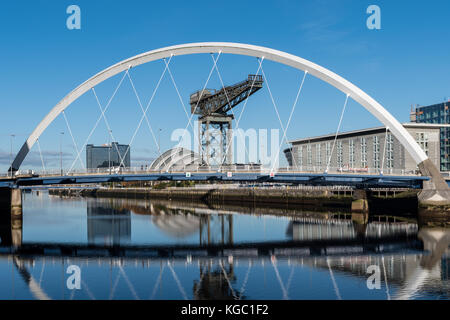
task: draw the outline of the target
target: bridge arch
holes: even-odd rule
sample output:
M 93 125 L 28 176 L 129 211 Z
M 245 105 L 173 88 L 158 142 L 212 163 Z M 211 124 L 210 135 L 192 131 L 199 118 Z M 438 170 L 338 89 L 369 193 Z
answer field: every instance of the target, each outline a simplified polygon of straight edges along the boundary
M 388 111 L 369 95 L 353 84 L 330 70 L 297 56 L 284 52 L 264 47 L 238 43 L 214 42 L 206 42 L 171 46 L 146 52 L 124 60 L 99 72 L 76 88 L 55 105 L 53 109 L 44 117 L 25 142 L 16 156 L 9 170 L 15 171 L 19 169 L 23 161 L 35 143 L 48 126 L 71 104 L 89 90 L 104 81 L 130 68 L 149 62 L 173 56 L 207 53 L 223 53 L 249 56 L 262 58 L 283 64 L 306 72 L 326 82 L 341 91 L 360 104 L 386 126 L 405 148 L 419 166 L 421 173 L 443 181 L 442 177 L 437 177 L 440 173 L 414 139 L 407 131 Z

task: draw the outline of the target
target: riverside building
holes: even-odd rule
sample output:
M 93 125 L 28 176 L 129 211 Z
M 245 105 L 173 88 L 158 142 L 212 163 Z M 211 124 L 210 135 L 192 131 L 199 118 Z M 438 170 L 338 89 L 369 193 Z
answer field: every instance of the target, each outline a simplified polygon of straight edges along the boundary
M 86 159 L 87 169 L 105 168 L 122 166 L 123 167 L 131 167 L 130 154 L 131 151 L 128 145 L 123 145 L 116 142 L 112 142 L 112 144 L 97 146 L 90 144 L 86 145 Z M 121 164 L 122 160 L 123 158 L 123 163 Z
M 384 127 L 377 127 L 373 128 L 338 133 L 337 138 L 335 133 L 314 137 L 291 140 L 292 147 L 284 150 L 285 155 L 290 167 L 301 171 L 312 172 L 325 172 L 328 167 L 328 172 L 382 173 L 393 174 L 414 174 L 418 172 L 417 166 L 413 159 L 397 139 Z M 424 150 L 434 164 L 439 167 L 441 155 L 440 141 L 441 127 L 450 127 L 450 125 L 419 123 L 405 123 L 404 127 Z

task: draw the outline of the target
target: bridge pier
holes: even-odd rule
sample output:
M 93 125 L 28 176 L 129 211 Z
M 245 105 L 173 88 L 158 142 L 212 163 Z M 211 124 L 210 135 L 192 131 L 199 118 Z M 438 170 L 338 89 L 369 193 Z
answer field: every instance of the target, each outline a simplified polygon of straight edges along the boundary
M 436 209 L 437 207 L 446 211 L 450 209 L 450 189 L 447 183 L 439 171 L 429 158 L 418 165 L 420 171 L 423 176 L 428 176 L 432 179 L 429 181 L 424 181 L 423 186 L 423 190 L 418 194 L 419 207 L 423 208 Z
M 359 238 L 363 238 L 365 234 L 368 222 L 369 214 L 369 207 L 367 198 L 367 194 L 366 190 L 356 189 L 353 193 L 353 197 L 351 209 L 352 212 L 351 219 L 354 225 L 355 231 L 358 237 Z
M 0 188 L 0 206 L 3 215 L 9 209 L 11 216 L 17 217 L 22 215 L 22 190 L 18 188 Z
M 22 228 L 23 224 L 22 217 L 22 193 L 20 189 L 0 188 L 0 230 L 1 246 L 9 246 L 20 247 L 22 243 L 22 234 L 23 236 Z
M 424 243 L 424 249 L 430 253 L 422 257 L 420 264 L 422 268 L 426 269 L 431 270 L 437 265 L 438 265 L 448 248 L 450 244 L 450 228 L 436 228 L 424 227 L 426 228 L 421 228 L 418 234 L 418 238 Z
M 353 196 L 351 208 L 352 213 L 359 213 L 368 214 L 369 210 L 369 207 L 367 197 L 367 193 L 365 190 L 357 189 L 353 191 Z
M 10 204 L 12 218 L 15 217 L 21 217 L 22 215 L 22 190 L 17 188 L 13 189 L 11 189 L 11 206 Z

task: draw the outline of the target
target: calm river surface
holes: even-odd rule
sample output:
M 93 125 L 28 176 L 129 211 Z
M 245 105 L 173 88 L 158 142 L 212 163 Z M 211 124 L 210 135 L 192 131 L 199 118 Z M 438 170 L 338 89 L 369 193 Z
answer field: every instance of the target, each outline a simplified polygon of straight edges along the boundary
M 358 224 L 351 214 L 338 214 L 291 211 L 289 216 L 281 215 L 285 209 L 240 209 L 239 206 L 216 208 L 186 203 L 113 199 L 61 198 L 42 190 L 24 194 L 22 229 L 10 231 L 7 226 L 2 228 L 0 255 L 0 299 L 260 299 L 450 299 L 449 256 L 450 229 L 420 228 L 414 218 L 371 217 L 367 225 Z M 14 247 L 9 245 L 8 237 L 16 238 Z

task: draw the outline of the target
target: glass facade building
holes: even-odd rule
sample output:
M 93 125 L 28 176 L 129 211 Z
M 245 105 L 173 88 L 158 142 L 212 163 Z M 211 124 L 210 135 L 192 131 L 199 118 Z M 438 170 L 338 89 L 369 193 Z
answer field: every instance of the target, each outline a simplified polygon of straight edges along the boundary
M 450 102 L 446 102 L 442 103 L 428 106 L 424 106 L 416 107 L 415 112 L 411 115 L 411 120 L 420 123 L 445 124 L 450 124 L 450 120 L 449 111 Z M 442 127 L 440 133 L 440 171 L 450 171 L 450 128 L 446 127 Z
M 107 168 L 112 167 L 131 167 L 130 155 L 131 151 L 128 145 L 124 145 L 114 142 L 110 145 L 96 146 L 90 144 L 86 146 L 86 159 L 87 169 Z

